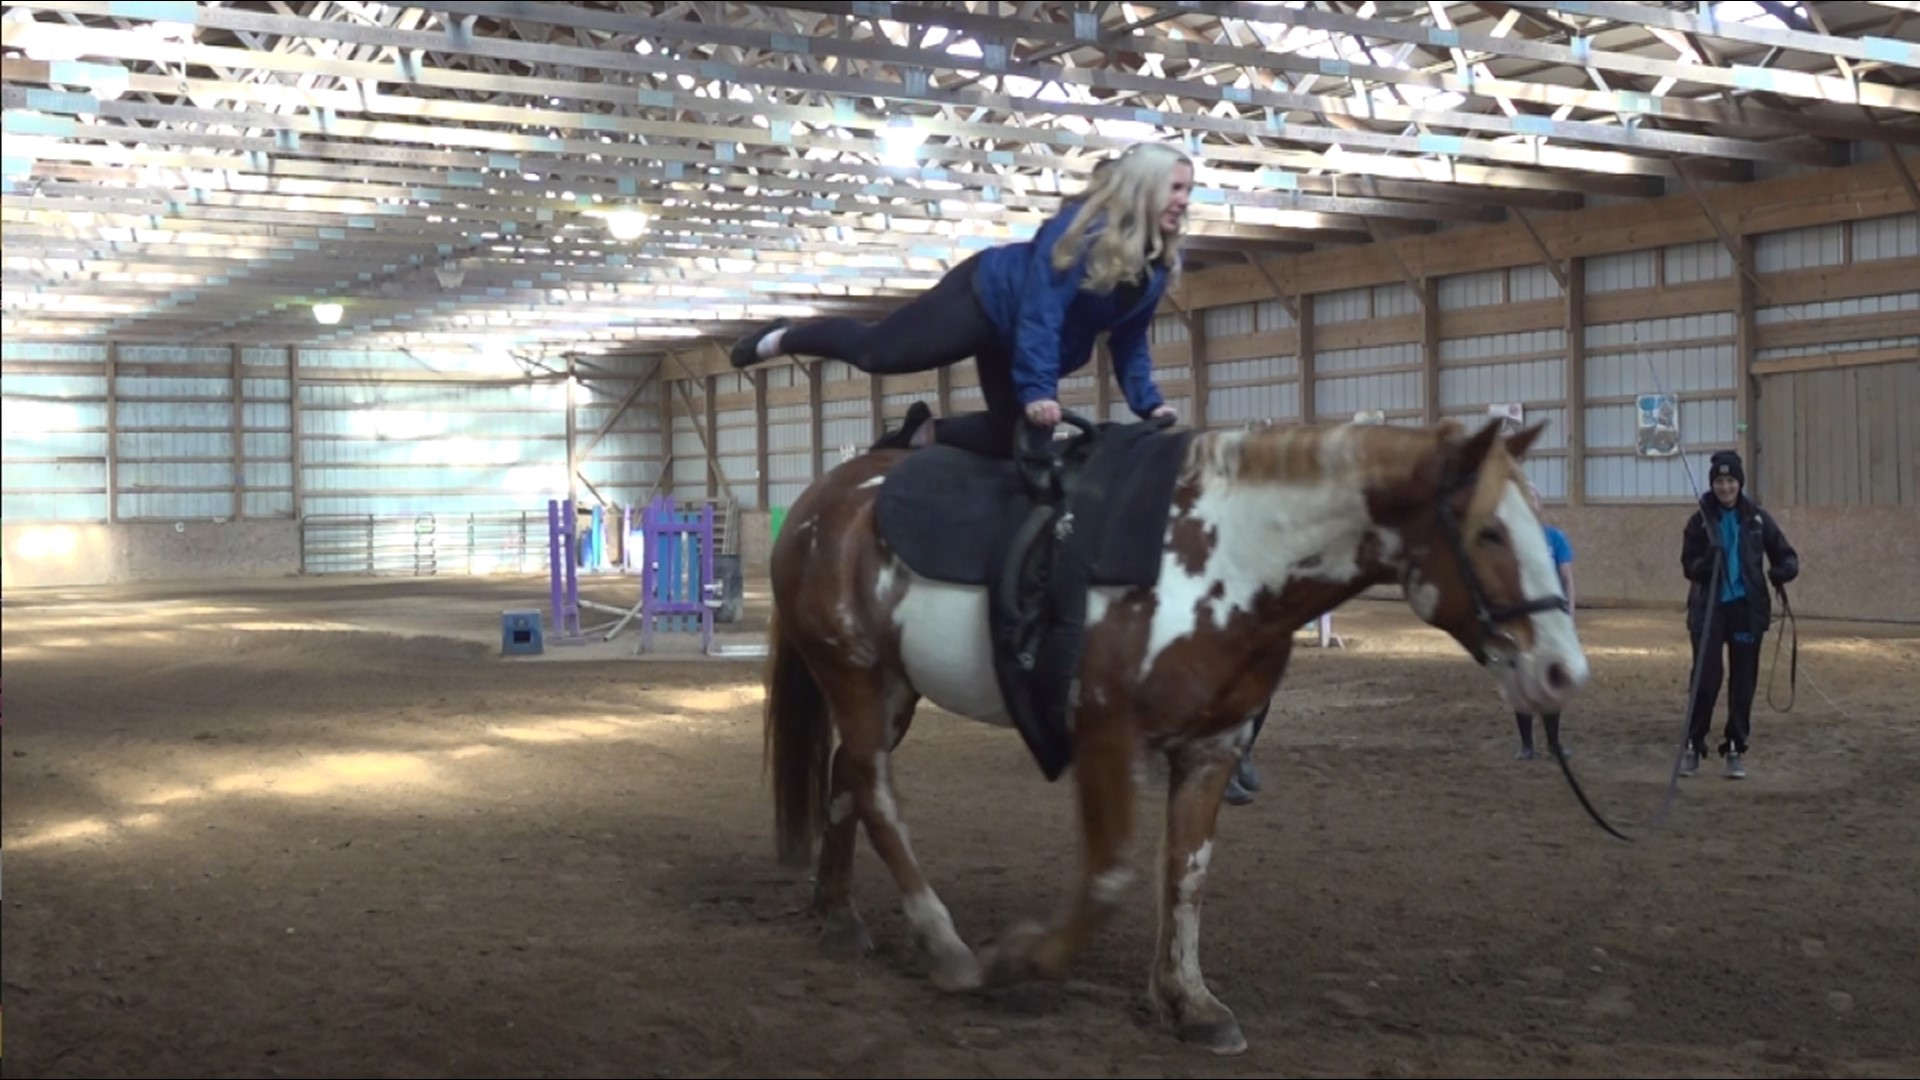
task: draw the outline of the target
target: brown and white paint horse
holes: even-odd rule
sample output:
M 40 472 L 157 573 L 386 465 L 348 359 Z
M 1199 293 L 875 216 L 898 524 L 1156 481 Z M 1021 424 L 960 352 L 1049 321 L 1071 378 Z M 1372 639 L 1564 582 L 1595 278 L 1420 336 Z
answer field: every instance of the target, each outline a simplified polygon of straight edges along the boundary
M 1134 828 L 1136 762 L 1149 750 L 1169 759 L 1169 813 L 1160 867 L 1159 930 L 1148 990 L 1161 1015 L 1186 1039 L 1226 1054 L 1246 1048 L 1235 1016 L 1207 989 L 1199 962 L 1200 908 L 1219 804 L 1255 712 L 1280 684 L 1297 629 L 1375 584 L 1399 582 L 1418 617 L 1451 635 L 1492 674 L 1516 710 L 1560 712 L 1588 679 L 1588 668 L 1517 462 L 1541 431 L 1537 426 L 1503 439 L 1496 423 L 1472 436 L 1450 422 L 1429 430 L 1367 425 L 1196 433 L 1174 493 L 1157 584 L 1151 588 L 1096 588 L 1090 599 L 1072 734 L 1083 860 L 1070 907 L 1051 927 L 1022 923 L 977 954 L 963 940 L 911 850 L 888 762 L 923 697 L 951 713 L 993 724 L 1008 724 L 992 665 L 985 590 L 920 578 L 887 549 L 874 525 L 875 492 L 907 451 L 879 450 L 846 462 L 812 485 L 792 506 L 771 556 L 773 600 L 764 726 L 780 857 L 803 866 L 823 829 L 814 900 L 827 943 L 862 952 L 872 946 L 851 894 L 851 868 L 860 824 L 902 891 L 905 914 L 932 954 L 934 983 L 955 991 L 1025 977 L 1057 978 L 1106 920 L 1135 876 L 1124 854 Z

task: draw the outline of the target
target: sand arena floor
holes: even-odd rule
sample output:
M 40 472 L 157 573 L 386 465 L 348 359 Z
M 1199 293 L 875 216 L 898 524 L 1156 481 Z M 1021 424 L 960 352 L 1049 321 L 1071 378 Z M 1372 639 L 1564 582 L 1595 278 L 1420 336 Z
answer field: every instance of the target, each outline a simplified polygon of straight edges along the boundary
M 879 950 L 859 963 L 823 957 L 804 912 L 809 881 L 775 865 L 761 764 L 758 662 L 632 655 L 635 636 L 524 660 L 498 657 L 500 610 L 545 605 L 545 579 L 333 580 L 17 591 L 4 598 L 4 998 L 9 1076 L 1439 1076 L 1908 1076 L 1920 1069 L 1920 628 L 1802 621 L 1799 697 L 1789 714 L 1766 707 L 1769 638 L 1748 780 L 1728 783 L 1715 765 L 1684 785 L 1665 831 L 1629 847 L 1590 824 L 1550 762 L 1515 763 L 1511 720 L 1465 655 L 1396 604 L 1356 601 L 1337 615 L 1347 649 L 1300 649 L 1260 748 L 1267 789 L 1252 806 L 1224 808 L 1202 930 L 1205 970 L 1252 1043 L 1245 1056 L 1219 1060 L 1180 1046 L 1150 1020 L 1143 998 L 1153 927 L 1152 890 L 1141 884 L 1064 984 L 949 997 L 931 987 L 885 871 L 862 839 L 855 888 Z M 1069 785 L 1045 785 L 1015 736 L 923 708 L 895 766 L 916 849 L 968 939 L 1060 905 L 1076 853 Z M 1565 724 L 1580 775 L 1604 811 L 1626 825 L 1645 822 L 1665 790 L 1688 665 L 1677 611 L 1583 612 L 1596 680 Z M 1164 792 L 1147 789 L 1135 865 L 1150 868 Z M 586 580 L 582 594 L 617 604 L 633 587 Z M 760 593 L 734 637 L 750 640 L 766 614 Z

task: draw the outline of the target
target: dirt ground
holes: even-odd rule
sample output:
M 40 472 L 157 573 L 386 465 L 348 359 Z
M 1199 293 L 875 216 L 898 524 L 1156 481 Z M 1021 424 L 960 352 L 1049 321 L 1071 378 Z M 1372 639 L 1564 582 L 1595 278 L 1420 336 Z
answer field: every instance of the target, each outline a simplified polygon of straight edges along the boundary
M 553 646 L 538 660 L 499 657 L 499 611 L 545 604 L 545 580 L 301 581 L 10 592 L 4 611 L 4 1071 L 11 1076 L 1517 1076 L 1908 1076 L 1920 1069 L 1920 724 L 1920 627 L 1803 622 L 1797 700 L 1787 714 L 1766 706 L 1769 638 L 1748 780 L 1727 782 L 1715 764 L 1683 785 L 1664 831 L 1628 846 L 1589 823 L 1552 763 L 1514 761 L 1513 723 L 1469 659 L 1397 604 L 1356 601 L 1336 616 L 1345 649 L 1301 648 L 1260 747 L 1266 789 L 1251 806 L 1224 808 L 1204 918 L 1203 958 L 1214 989 L 1238 1013 L 1251 1049 L 1225 1060 L 1177 1044 L 1144 1009 L 1154 893 L 1143 881 L 1065 983 L 954 997 L 932 988 L 881 864 L 862 839 L 855 888 L 879 949 L 858 963 L 823 957 L 813 941 L 807 876 L 775 865 L 760 758 L 758 661 L 634 657 L 632 632 L 594 649 Z M 1076 855 L 1069 782 L 1046 785 L 1014 736 L 923 709 L 895 767 L 916 847 L 966 937 L 979 940 L 1061 904 Z M 1582 614 L 1596 679 L 1566 723 L 1576 769 L 1603 811 L 1629 828 L 1646 823 L 1666 790 L 1688 666 L 1678 611 L 1593 611 Z M 1134 865 L 1151 869 L 1163 790 L 1150 788 Z

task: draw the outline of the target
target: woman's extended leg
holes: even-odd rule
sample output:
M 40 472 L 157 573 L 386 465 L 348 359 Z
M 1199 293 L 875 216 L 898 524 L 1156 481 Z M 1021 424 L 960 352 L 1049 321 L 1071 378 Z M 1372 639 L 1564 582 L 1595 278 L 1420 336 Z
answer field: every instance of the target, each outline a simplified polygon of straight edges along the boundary
M 784 319 L 776 320 L 739 339 L 732 348 L 729 362 L 742 369 L 779 355 L 814 356 L 840 360 L 871 374 L 907 374 L 952 364 L 997 345 L 997 333 L 974 297 L 971 282 L 978 255 L 953 268 L 937 283 L 875 324 L 842 317 L 814 320 L 794 325 Z

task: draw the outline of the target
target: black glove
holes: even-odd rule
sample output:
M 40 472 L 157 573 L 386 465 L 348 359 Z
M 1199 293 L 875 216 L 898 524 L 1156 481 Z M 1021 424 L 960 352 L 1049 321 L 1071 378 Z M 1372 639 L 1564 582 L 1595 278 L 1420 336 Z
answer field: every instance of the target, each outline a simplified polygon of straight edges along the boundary
M 1782 586 L 1787 582 L 1779 568 L 1770 568 L 1767 572 L 1768 580 L 1777 588 Z

